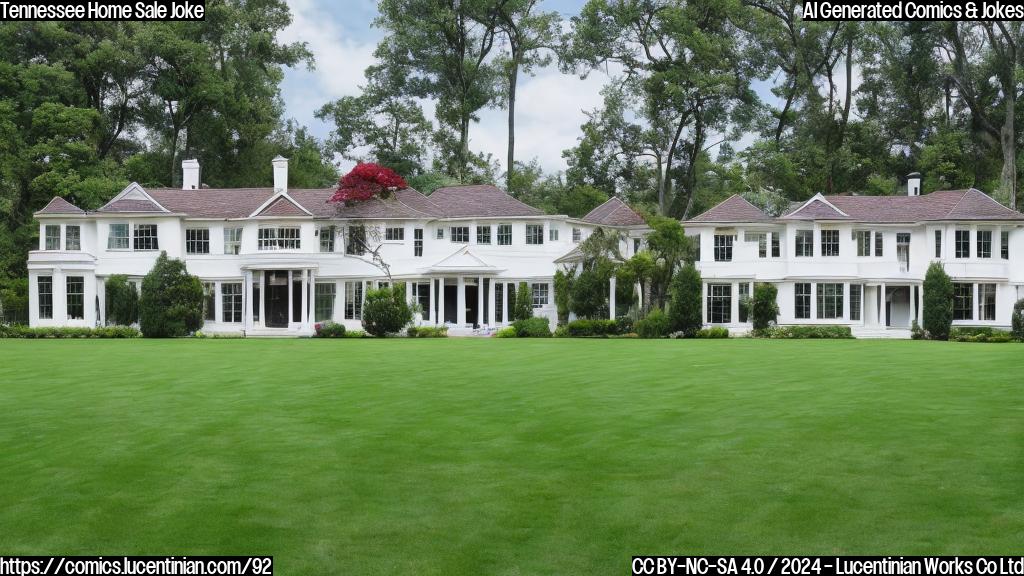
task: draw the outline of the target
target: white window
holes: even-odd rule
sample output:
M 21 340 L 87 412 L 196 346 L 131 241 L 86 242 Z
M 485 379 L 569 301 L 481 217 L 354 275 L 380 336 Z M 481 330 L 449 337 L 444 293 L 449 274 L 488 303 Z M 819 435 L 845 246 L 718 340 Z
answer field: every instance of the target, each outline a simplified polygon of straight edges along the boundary
M 79 225 L 68 225 L 65 229 L 65 241 L 66 245 L 65 249 L 69 251 L 77 251 L 81 249 L 81 230 Z
M 237 323 L 242 321 L 242 283 L 221 283 L 222 309 L 222 321 L 228 323 Z
M 347 228 L 347 240 L 344 253 L 352 255 L 363 255 L 366 251 L 367 247 L 366 230 L 365 226 L 359 225 L 352 225 Z
M 60 225 L 45 225 L 45 250 L 60 250 L 61 238 L 61 229 Z
M 129 239 L 129 225 L 126 223 L 115 223 L 109 225 L 108 238 L 108 250 L 127 250 L 130 248 Z
M 540 308 L 548 305 L 548 297 L 549 293 L 548 288 L 548 284 L 544 283 L 532 283 L 532 299 L 534 308 Z
M 133 245 L 133 249 L 139 251 L 154 251 L 159 249 L 157 228 L 157 224 L 136 224 L 134 228 Z
M 996 284 L 978 284 L 978 302 L 979 310 L 978 319 L 984 321 L 994 321 L 996 318 Z
M 734 236 L 728 235 L 716 234 L 714 237 L 714 257 L 715 261 L 732 261 L 733 249 L 733 242 Z
M 973 284 L 969 283 L 953 283 L 953 320 L 973 320 Z
M 469 243 L 469 226 L 454 226 L 450 228 L 450 241 L 453 243 Z
M 978 230 L 976 234 L 976 258 L 991 258 L 992 254 L 992 237 L 993 235 L 991 230 Z
M 335 226 L 331 225 L 319 227 L 318 231 L 319 241 L 319 251 L 327 253 L 334 252 L 335 248 Z
M 543 225 L 533 224 L 526 224 L 526 244 L 531 245 L 539 245 L 544 243 Z
M 861 320 L 862 294 L 862 285 L 858 284 L 850 284 L 850 320 L 857 321 Z
M 404 241 L 404 227 L 387 227 L 385 230 L 385 241 Z
M 707 316 L 710 323 L 715 324 L 725 324 L 731 322 L 732 299 L 731 284 L 708 284 Z
M 203 284 L 204 292 L 204 320 L 213 322 L 216 321 L 216 284 L 213 282 L 206 282 Z
M 843 317 L 843 309 L 844 285 L 837 283 L 819 283 L 817 286 L 817 318 L 822 319 L 837 319 Z
M 572 242 L 575 243 L 579 243 L 581 240 L 582 233 L 580 228 L 573 228 L 572 231 Z
M 240 252 L 243 228 L 225 228 L 223 233 L 224 239 L 224 254 L 238 255 Z
M 80 276 L 68 276 L 66 279 L 66 310 L 68 319 L 84 319 L 84 277 Z
M 970 230 L 955 230 L 955 257 L 959 259 L 962 258 L 970 258 Z
M 329 321 L 333 319 L 336 288 L 335 282 L 317 282 L 315 290 L 315 322 Z
M 1005 260 L 1009 260 L 1009 231 L 1003 230 L 1005 231 L 1001 231 L 1001 259 Z M 70 226 L 68 229 L 70 233 Z
M 442 227 L 438 227 L 436 231 L 436 239 L 440 240 L 445 238 L 444 237 L 444 228 Z
M 414 228 L 414 257 L 423 257 L 423 228 Z
M 512 226 L 509 224 L 499 224 L 497 228 L 497 245 L 512 245 Z
M 53 291 L 52 276 L 38 276 L 37 281 L 39 317 L 41 319 L 53 319 Z
M 821 230 L 820 236 L 821 238 L 821 252 L 822 256 L 839 256 L 839 230 Z
M 870 257 L 872 248 L 871 239 L 872 232 L 868 230 L 857 230 L 855 233 L 855 239 L 857 246 L 857 257 Z
M 794 316 L 798 319 L 811 319 L 811 283 L 796 283 L 794 286 Z
M 558 228 L 552 227 L 549 230 L 549 241 L 554 242 L 559 241 L 559 232 Z
M 812 257 L 814 253 L 813 242 L 813 230 L 797 230 L 795 236 L 795 256 L 800 257 Z
M 260 228 L 258 235 L 258 250 L 265 251 L 273 250 L 296 249 L 300 249 L 300 231 L 299 227 L 291 227 L 284 226 L 280 227 L 274 227 Z
M 478 225 L 476 228 L 476 244 L 491 244 L 491 225 L 481 226 Z
M 347 281 L 345 284 L 345 302 L 344 319 L 361 319 L 364 285 L 362 281 Z
M 188 228 L 185 230 L 186 248 L 186 254 L 209 254 L 210 250 L 209 243 L 209 228 Z

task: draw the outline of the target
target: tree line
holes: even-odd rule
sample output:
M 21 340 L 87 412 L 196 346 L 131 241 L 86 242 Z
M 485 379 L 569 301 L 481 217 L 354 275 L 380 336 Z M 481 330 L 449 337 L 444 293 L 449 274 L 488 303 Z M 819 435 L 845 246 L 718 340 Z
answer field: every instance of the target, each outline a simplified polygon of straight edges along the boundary
M 498 182 L 520 198 L 549 211 L 579 216 L 611 195 L 620 195 L 652 214 L 681 218 L 693 216 L 735 192 L 771 212 L 817 193 L 897 194 L 907 172 L 922 171 L 924 190 L 976 186 L 1015 208 L 1019 194 L 1018 159 L 1021 22 L 803 22 L 797 0 L 588 0 L 578 14 L 564 16 L 546 8 L 541 0 L 381 0 L 374 26 L 384 34 L 356 95 L 325 103 L 316 114 L 333 128 L 324 142 L 284 116 L 280 90 L 284 67 L 315 65 L 305 45 L 276 39 L 292 18 L 284 0 L 210 0 L 205 22 L 10 22 L 0 24 L 0 277 L 24 278 L 26 254 L 38 233 L 30 215 L 57 194 L 86 209 L 98 207 L 131 180 L 150 186 L 179 186 L 181 158 L 197 157 L 204 169 L 203 182 L 215 187 L 265 185 L 271 181 L 270 157 L 289 156 L 292 186 L 327 186 L 337 180 L 335 157 L 387 164 L 424 193 L 451 183 Z M 562 152 L 568 169 L 554 175 L 516 154 L 516 102 L 522 79 L 549 65 L 568 75 L 609 74 L 598 109 L 588 110 L 574 146 Z M 503 164 L 469 146 L 481 111 L 503 109 L 508 117 L 508 142 Z

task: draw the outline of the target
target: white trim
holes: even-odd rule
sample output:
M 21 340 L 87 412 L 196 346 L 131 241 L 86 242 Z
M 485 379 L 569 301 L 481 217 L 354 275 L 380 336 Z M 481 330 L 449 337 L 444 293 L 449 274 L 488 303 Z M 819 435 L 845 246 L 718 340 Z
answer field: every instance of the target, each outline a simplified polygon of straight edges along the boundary
M 313 214 L 307 210 L 287 193 L 287 191 L 281 190 L 276 193 L 269 198 L 247 217 L 251 219 L 256 218 L 283 218 L 276 216 L 259 216 L 260 213 L 271 205 L 280 198 L 284 198 L 298 208 L 308 216 L 312 218 Z M 303 217 L 290 216 L 287 218 L 301 218 Z
M 132 182 L 112 199 L 99 209 L 101 211 L 108 206 L 122 199 L 126 199 L 129 195 L 142 195 L 147 200 L 151 202 L 159 208 L 163 213 L 170 214 L 171 212 L 158 202 L 150 195 L 145 190 L 141 185 L 136 182 Z M 106 214 L 117 214 L 115 213 L 107 212 Z

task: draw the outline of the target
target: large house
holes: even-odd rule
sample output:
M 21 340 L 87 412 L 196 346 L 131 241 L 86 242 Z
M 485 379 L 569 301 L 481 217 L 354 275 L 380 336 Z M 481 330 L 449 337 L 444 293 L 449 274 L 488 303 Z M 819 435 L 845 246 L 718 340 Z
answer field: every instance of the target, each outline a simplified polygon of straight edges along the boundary
M 212 189 L 201 186 L 198 161 L 183 161 L 183 189 L 147 188 L 133 183 L 97 211 L 84 211 L 58 196 L 35 215 L 39 223 L 39 249 L 28 254 L 31 326 L 92 326 L 105 324 L 105 279 L 119 273 L 138 283 L 151 268 L 160 251 L 184 260 L 189 271 L 202 279 L 206 292 L 204 331 L 243 333 L 249 335 L 309 335 L 317 322 L 331 320 L 356 329 L 360 324 L 365 290 L 391 282 L 405 282 L 407 299 L 418 305 L 417 324 L 446 324 L 456 333 L 507 325 L 515 291 L 522 281 L 529 287 L 536 315 L 555 319 L 552 281 L 557 261 L 599 226 L 622 230 L 627 255 L 638 249 L 644 220 L 615 197 L 581 219 L 546 214 L 489 185 L 459 186 L 438 189 L 428 197 L 412 189 L 399 190 L 390 196 L 346 205 L 329 202 L 334 189 L 288 189 L 288 160 L 274 159 L 274 188 Z
M 1009 209 L 976 189 L 939 191 L 921 195 L 921 174 L 909 175 L 906 195 L 886 197 L 816 195 L 808 201 L 794 204 L 779 217 L 771 217 L 742 198 L 734 195 L 705 213 L 684 222 L 688 234 L 699 237 L 698 267 L 703 277 L 704 323 L 725 326 L 736 332 L 750 330 L 750 319 L 740 301 L 750 296 L 754 282 L 769 282 L 778 286 L 779 324 L 848 324 L 858 337 L 907 337 L 912 322 L 922 317 L 922 285 L 929 263 L 940 262 L 954 283 L 953 325 L 1010 327 L 1013 304 L 1024 295 L 1024 214 Z

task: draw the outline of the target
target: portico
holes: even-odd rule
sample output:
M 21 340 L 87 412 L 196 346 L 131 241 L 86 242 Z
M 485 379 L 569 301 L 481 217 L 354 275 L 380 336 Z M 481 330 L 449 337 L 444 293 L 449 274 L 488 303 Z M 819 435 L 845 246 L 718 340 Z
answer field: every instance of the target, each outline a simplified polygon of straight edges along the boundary
M 289 262 L 242 266 L 243 277 L 242 288 L 242 319 L 245 332 L 249 334 L 299 333 L 306 334 L 313 332 L 312 314 L 313 288 L 316 284 L 318 265 L 310 262 Z

